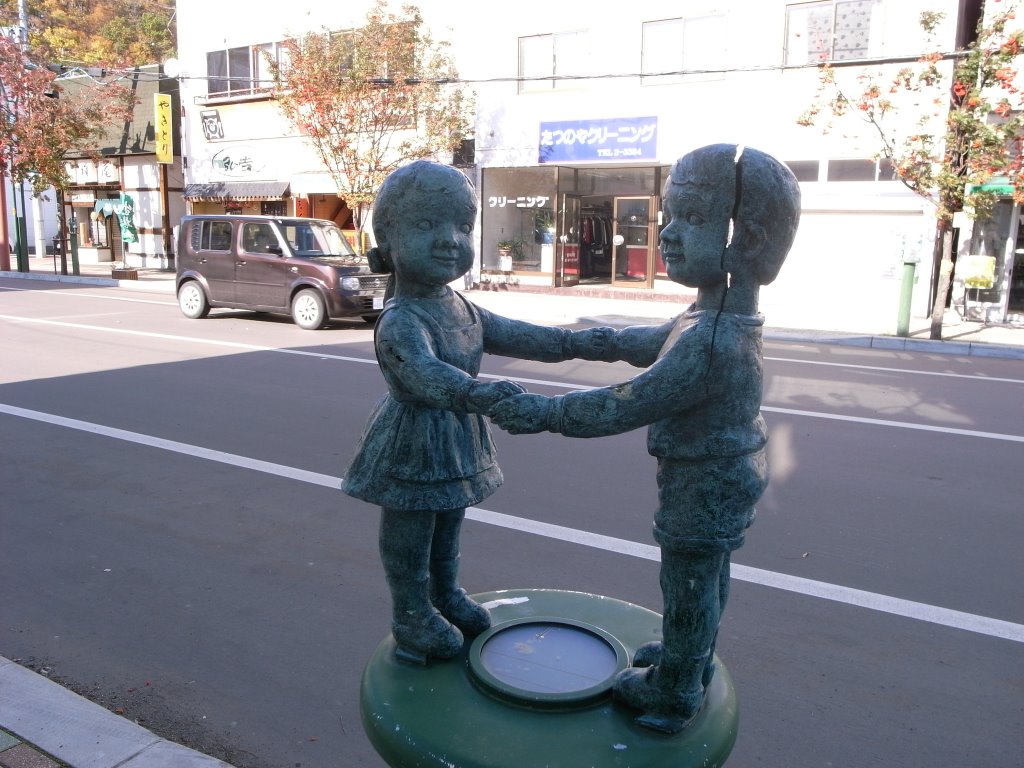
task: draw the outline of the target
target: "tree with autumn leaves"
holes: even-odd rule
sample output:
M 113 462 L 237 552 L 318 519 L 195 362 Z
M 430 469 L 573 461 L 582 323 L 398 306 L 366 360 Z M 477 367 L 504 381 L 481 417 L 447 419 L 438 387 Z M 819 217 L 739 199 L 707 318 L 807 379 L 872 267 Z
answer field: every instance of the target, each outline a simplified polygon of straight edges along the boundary
M 57 64 L 122 68 L 161 62 L 176 54 L 175 6 L 172 0 L 25 0 L 28 19 L 28 45 L 38 60 Z M 0 0 L 0 26 L 17 26 L 20 0 Z
M 70 149 L 85 149 L 111 125 L 121 123 L 130 118 L 136 100 L 130 90 L 120 85 L 96 82 L 92 87 L 76 89 L 72 94 L 62 88 L 54 72 L 27 59 L 20 44 L 0 35 L 0 170 L 16 184 L 28 181 L 37 195 L 52 187 L 62 192 L 71 183 L 65 170 L 64 155 Z
M 989 215 L 998 196 L 980 187 L 995 178 L 1014 188 L 1014 201 L 1024 203 L 1024 160 L 1020 151 L 1024 126 L 1024 97 L 1018 83 L 1020 57 L 1024 50 L 1024 30 L 1010 28 L 1015 16 L 1014 5 L 993 0 L 990 12 L 982 15 L 975 38 L 965 49 L 949 53 L 935 51 L 922 55 L 913 66 L 902 67 L 893 75 L 863 72 L 844 80 L 844 71 L 829 65 L 821 66 L 819 89 L 810 108 L 797 120 L 803 126 L 819 125 L 830 131 L 838 120 L 856 118 L 867 122 L 878 135 L 879 156 L 890 160 L 897 180 L 935 205 L 936 226 L 933 255 L 937 268 L 929 337 L 942 339 L 942 321 L 952 283 L 954 240 L 953 214 L 964 211 L 977 218 Z M 919 21 L 930 38 L 944 19 L 940 12 L 923 12 Z
M 287 41 L 286 63 L 268 62 L 275 81 L 275 96 L 284 114 L 313 147 L 337 186 L 337 193 L 353 211 L 356 226 L 361 232 L 367 211 L 386 176 L 405 162 L 453 152 L 467 135 L 471 109 L 466 91 L 456 83 L 456 73 L 445 43 L 437 43 L 425 29 L 418 8 L 406 4 L 398 15 L 389 11 L 385 0 L 377 0 L 360 28 L 338 32 L 313 32 Z

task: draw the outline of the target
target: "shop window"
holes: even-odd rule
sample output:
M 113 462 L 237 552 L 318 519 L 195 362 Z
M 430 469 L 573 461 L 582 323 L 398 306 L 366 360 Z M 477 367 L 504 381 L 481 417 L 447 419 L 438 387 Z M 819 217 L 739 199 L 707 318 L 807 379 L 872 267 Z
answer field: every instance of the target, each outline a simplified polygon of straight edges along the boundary
M 225 97 L 256 94 L 269 91 L 272 87 L 273 81 L 270 69 L 271 63 L 287 67 L 287 52 L 283 43 L 267 43 L 249 46 L 243 46 L 222 50 L 207 52 L 207 77 L 209 97 Z
M 658 193 L 657 168 L 581 168 L 578 173 L 576 193 L 585 196 L 653 195 Z
M 642 84 L 654 84 L 699 79 L 718 79 L 723 77 L 726 63 L 726 28 L 724 15 L 706 15 L 700 16 L 647 22 L 643 23 Z
M 475 166 L 475 139 L 463 139 L 458 147 L 453 152 L 452 166 L 464 168 Z
M 519 38 L 519 93 L 553 90 L 565 85 L 564 79 L 587 74 L 588 47 L 585 32 L 568 32 L 564 33 L 536 35 Z
M 809 161 L 805 160 L 799 161 L 786 161 L 786 164 L 793 173 L 798 181 L 803 182 L 817 182 L 819 178 L 819 172 L 820 162 L 816 160 Z
M 109 247 L 107 234 L 106 219 L 94 210 L 93 206 L 75 206 L 73 210 L 75 219 L 78 225 L 79 246 L 89 248 L 105 248 Z
M 786 31 L 785 64 L 791 66 L 864 58 L 881 55 L 881 23 L 882 0 L 830 0 L 825 2 L 814 2 L 789 5 L 786 10 Z
M 499 243 L 515 243 L 515 270 L 541 269 L 546 249 L 552 246 L 554 215 L 557 192 L 557 168 L 489 168 L 484 170 L 483 180 L 481 224 L 482 230 L 482 268 L 487 269 L 500 269 Z
M 830 182 L 852 182 L 875 181 L 877 177 L 877 163 L 872 159 L 864 158 L 856 159 L 833 159 L 828 161 L 826 180 Z

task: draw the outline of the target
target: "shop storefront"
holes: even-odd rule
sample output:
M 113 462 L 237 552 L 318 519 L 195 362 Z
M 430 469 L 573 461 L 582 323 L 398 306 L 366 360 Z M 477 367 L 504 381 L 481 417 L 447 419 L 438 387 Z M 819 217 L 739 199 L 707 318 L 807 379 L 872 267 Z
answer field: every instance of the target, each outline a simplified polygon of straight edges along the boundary
M 597 284 L 650 289 L 665 272 L 658 248 L 660 225 L 660 191 L 668 167 L 656 162 L 656 117 L 635 119 L 541 123 L 537 167 L 483 168 L 481 178 L 481 269 L 483 278 L 512 279 L 525 284 L 559 286 Z
M 116 160 L 106 159 L 97 162 L 90 159 L 81 159 L 65 164 L 71 183 L 65 195 L 65 212 L 69 225 L 77 227 L 78 247 L 78 258 L 84 263 L 98 263 L 124 261 L 124 246 L 117 217 L 112 214 L 115 206 L 120 204 L 121 189 L 119 168 Z
M 212 182 L 185 185 L 183 196 L 190 206 L 190 212 L 194 214 L 212 214 L 219 213 L 253 215 L 270 215 L 277 216 L 290 215 L 289 204 L 290 191 L 288 182 Z
M 963 291 L 961 298 L 963 314 L 969 318 L 991 323 L 1024 322 L 1024 224 L 1021 220 L 1024 215 L 1024 208 L 1009 197 L 1004 197 L 997 202 L 990 217 L 973 223 L 968 252 L 958 255 L 955 277 Z M 1009 187 L 989 186 L 993 191 L 1013 193 Z

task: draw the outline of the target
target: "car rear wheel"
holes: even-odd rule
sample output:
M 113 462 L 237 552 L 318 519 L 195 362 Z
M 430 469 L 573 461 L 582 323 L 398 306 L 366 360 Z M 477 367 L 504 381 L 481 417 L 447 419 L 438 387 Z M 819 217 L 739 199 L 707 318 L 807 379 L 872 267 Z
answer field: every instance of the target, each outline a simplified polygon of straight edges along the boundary
M 323 328 L 327 321 L 326 307 L 323 299 L 315 289 L 303 289 L 296 294 L 292 302 L 292 318 L 299 327 L 309 330 L 317 330 Z
M 210 307 L 203 288 L 194 280 L 187 281 L 179 288 L 177 296 L 180 309 L 185 316 L 191 319 L 201 319 L 208 315 Z

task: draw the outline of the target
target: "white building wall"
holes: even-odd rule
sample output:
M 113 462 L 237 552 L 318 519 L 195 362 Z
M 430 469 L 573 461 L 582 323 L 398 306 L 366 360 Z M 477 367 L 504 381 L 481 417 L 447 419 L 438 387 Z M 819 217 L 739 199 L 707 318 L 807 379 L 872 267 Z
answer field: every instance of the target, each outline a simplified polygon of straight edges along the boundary
M 28 251 L 30 255 L 42 255 L 48 252 L 52 252 L 53 244 L 52 238 L 57 235 L 56 208 L 56 196 L 52 187 L 38 196 L 34 196 L 31 185 L 26 182 L 24 188 L 25 211 L 22 211 L 22 197 L 17 184 L 13 184 L 6 176 L 3 182 L 6 186 L 7 214 L 7 222 L 10 245 L 13 253 L 16 241 L 15 214 L 15 204 L 19 213 L 25 217 Z M 12 269 L 14 263 L 12 254 Z
M 135 207 L 134 221 L 139 234 L 139 241 L 124 246 L 129 266 L 168 269 L 173 263 L 165 250 L 162 232 L 164 208 L 162 200 L 159 166 L 152 156 L 130 157 L 124 158 L 122 169 L 122 182 L 125 192 L 133 198 Z M 184 200 L 179 193 L 167 194 L 167 211 L 169 226 L 173 228 L 185 213 Z M 180 160 L 176 158 L 176 162 L 167 165 L 166 184 L 169 189 L 181 189 L 183 183 Z
M 817 68 L 782 68 L 786 38 L 786 3 L 779 0 L 748 0 L 728 3 L 651 0 L 629 8 L 532 0 L 482 5 L 440 0 L 423 0 L 417 4 L 436 39 L 448 40 L 461 77 L 468 81 L 477 98 L 475 149 L 478 168 L 536 166 L 540 122 L 654 115 L 658 120 L 657 163 L 666 165 L 693 148 L 713 142 L 733 142 L 757 147 L 785 161 L 872 157 L 878 150 L 877 133 L 869 124 L 847 121 L 830 133 L 796 124 L 797 117 L 812 103 L 818 87 Z M 351 28 L 362 23 L 371 3 L 326 4 L 301 0 L 251 13 L 251 4 L 178 0 L 179 56 L 184 74 L 182 90 L 187 183 L 235 179 L 291 182 L 294 194 L 323 189 L 329 181 L 319 160 L 268 100 L 214 104 L 224 127 L 224 139 L 206 140 L 199 118 L 205 105 L 207 51 L 274 41 L 305 32 Z M 867 312 L 895 319 L 904 256 L 921 257 L 912 309 L 918 316 L 927 312 L 933 221 L 931 205 L 896 182 L 839 183 L 822 181 L 804 183 L 804 219 L 795 247 L 778 281 L 764 291 L 764 305 L 790 308 L 820 304 L 854 316 Z M 724 72 L 687 77 L 682 83 L 642 84 L 643 22 L 707 14 L 725 14 Z M 575 31 L 585 33 L 586 55 L 576 78 L 546 92 L 519 94 L 517 86 L 519 37 Z M 917 18 L 923 9 L 947 12 L 938 37 L 942 49 L 953 49 L 958 0 L 883 0 L 873 21 L 871 56 L 918 55 L 926 49 Z M 841 67 L 840 78 L 855 78 L 861 71 L 894 73 L 902 64 Z M 224 156 L 246 157 L 246 165 L 233 177 Z

